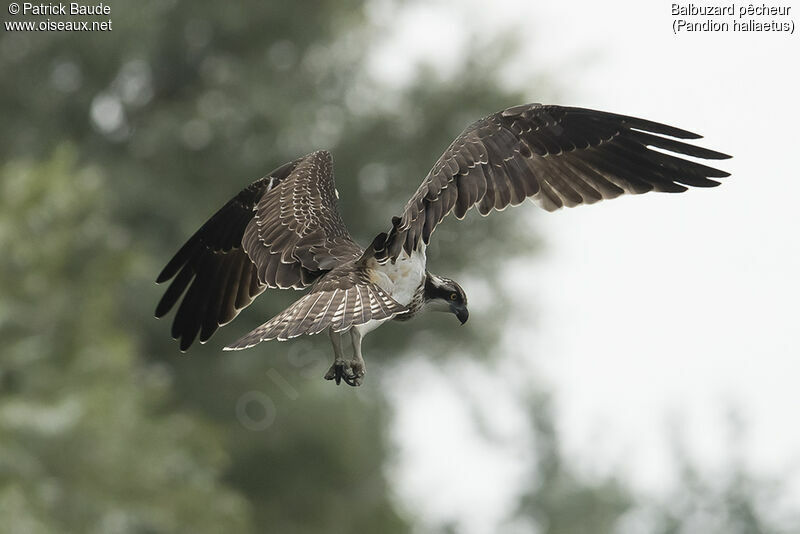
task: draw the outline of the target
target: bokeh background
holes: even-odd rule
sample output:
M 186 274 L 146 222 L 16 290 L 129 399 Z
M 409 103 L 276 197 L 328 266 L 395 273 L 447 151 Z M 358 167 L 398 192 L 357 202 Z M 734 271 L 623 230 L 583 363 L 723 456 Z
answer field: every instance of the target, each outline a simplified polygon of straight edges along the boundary
M 800 533 L 800 344 L 797 333 L 800 260 L 797 237 L 798 36 L 782 34 L 672 34 L 669 2 L 592 2 L 333 0 L 286 2 L 112 1 L 111 33 L 0 33 L 0 533 L 326 532 L 755 533 Z M 223 354 L 220 348 L 283 309 L 297 294 L 270 291 L 206 344 L 181 355 L 165 321 L 151 317 L 162 290 L 152 282 L 170 256 L 207 217 L 246 184 L 284 162 L 321 147 L 333 152 L 343 215 L 358 241 L 366 244 L 398 212 L 442 150 L 470 122 L 497 109 L 532 101 L 578 105 L 646 117 L 705 134 L 704 145 L 736 156 L 722 166 L 734 174 L 722 187 L 677 195 L 646 195 L 550 215 L 528 207 L 441 227 L 428 254 L 434 269 L 461 281 L 471 300 L 471 321 L 463 328 L 445 316 L 384 327 L 364 340 L 369 373 L 362 389 L 338 388 L 321 379 L 331 360 L 327 338 L 263 344 L 250 351 Z

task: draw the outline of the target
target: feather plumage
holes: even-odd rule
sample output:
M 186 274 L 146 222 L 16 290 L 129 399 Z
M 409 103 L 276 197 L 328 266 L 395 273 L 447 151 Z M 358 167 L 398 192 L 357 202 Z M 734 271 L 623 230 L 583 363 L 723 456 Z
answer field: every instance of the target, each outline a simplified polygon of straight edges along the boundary
M 180 341 L 180 349 L 186 351 L 198 336 L 201 342 L 207 341 L 220 326 L 229 322 L 267 288 L 304 288 L 337 265 L 359 257 L 363 250 L 353 242 L 337 210 L 331 158 L 327 151 L 319 151 L 281 166 L 244 189 L 217 212 L 183 245 L 158 276 L 158 284 L 173 279 L 156 308 L 155 317 L 164 317 L 183 298 L 173 321 L 172 336 Z
M 699 139 L 700 135 L 670 126 L 638 118 L 579 108 L 529 104 L 512 107 L 471 124 L 453 142 L 434 165 L 383 242 L 374 245 L 380 261 L 395 260 L 403 250 L 408 253 L 427 243 L 438 224 L 453 210 L 460 220 L 474 205 L 482 215 L 516 205 L 528 197 L 547 211 L 587 204 L 618 196 L 623 193 L 638 194 L 650 191 L 681 192 L 691 187 L 713 187 L 720 183 L 711 178 L 725 178 L 729 173 L 666 153 L 659 150 L 700 158 L 716 160 L 729 158 L 725 154 L 686 143 L 677 139 Z
M 291 306 L 228 347 L 228 351 L 245 348 L 270 339 L 284 340 L 329 330 L 337 333 L 366 324 L 366 330 L 387 319 L 407 320 L 424 307 L 423 288 L 427 275 L 424 248 L 438 225 L 452 211 L 460 220 L 475 206 L 482 215 L 522 203 L 527 198 L 549 211 L 648 191 L 681 192 L 690 187 L 715 187 L 728 173 L 679 156 L 718 160 L 729 156 L 684 142 L 700 135 L 648 120 L 585 109 L 531 104 L 513 107 L 480 120 L 467 127 L 442 154 L 399 216 L 392 218 L 392 230 L 378 235 L 365 253 L 351 238 L 338 211 L 331 156 L 320 150 L 284 165 L 249 185 L 214 214 L 180 249 L 157 277 L 159 283 L 172 279 L 155 311 L 159 318 L 178 305 L 171 332 L 183 351 L 198 337 L 203 343 L 267 288 L 311 289 Z

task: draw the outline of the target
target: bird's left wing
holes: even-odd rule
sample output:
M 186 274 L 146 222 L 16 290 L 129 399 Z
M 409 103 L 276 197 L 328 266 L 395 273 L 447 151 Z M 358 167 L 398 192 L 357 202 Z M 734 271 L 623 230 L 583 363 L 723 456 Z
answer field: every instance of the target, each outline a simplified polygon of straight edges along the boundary
M 712 178 L 727 177 L 729 173 L 667 153 L 671 152 L 706 159 L 725 159 L 731 156 L 675 140 L 701 138 L 696 134 L 666 125 L 638 118 L 579 108 L 528 104 L 507 109 L 473 123 L 447 148 L 408 203 L 400 217 L 394 217 L 391 232 L 376 237 L 371 250 L 379 260 L 396 259 L 403 249 L 410 254 L 422 242 L 427 244 L 433 231 L 446 215 L 452 212 L 460 219 L 475 205 L 482 215 L 516 205 L 529 198 L 548 211 L 614 198 L 625 193 L 638 194 L 650 191 L 683 192 L 688 186 L 710 187 L 720 184 Z
M 186 351 L 198 335 L 201 342 L 207 341 L 219 327 L 230 321 L 257 296 L 267 288 L 306 288 L 325 273 L 342 263 L 359 257 L 363 251 L 351 238 L 338 212 L 331 157 L 327 151 L 317 151 L 282 166 L 249 185 L 221 208 L 183 245 L 158 276 L 157 283 L 173 279 L 157 307 L 155 317 L 162 317 L 183 298 L 172 325 L 172 336 L 180 341 L 181 350 Z

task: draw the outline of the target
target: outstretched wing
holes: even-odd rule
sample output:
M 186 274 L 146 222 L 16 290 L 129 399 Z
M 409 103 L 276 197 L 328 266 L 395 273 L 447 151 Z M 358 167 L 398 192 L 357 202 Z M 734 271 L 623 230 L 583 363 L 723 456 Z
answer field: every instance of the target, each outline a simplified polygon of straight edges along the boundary
M 579 108 L 528 104 L 507 109 L 475 122 L 457 137 L 436 163 L 406 206 L 401 216 L 394 218 L 391 232 L 377 237 L 373 245 L 378 259 L 396 259 L 403 249 L 410 253 L 421 241 L 427 244 L 434 229 L 452 210 L 460 220 L 475 205 L 482 215 L 516 205 L 529 198 L 548 211 L 614 198 L 625 193 L 638 194 L 650 191 L 683 192 L 689 186 L 714 187 L 720 183 L 709 178 L 725 178 L 729 173 L 671 155 L 664 151 L 706 159 L 725 159 L 731 156 L 675 140 L 701 138 L 698 134 L 643 119 Z
M 327 151 L 319 151 L 284 165 L 246 187 L 209 219 L 181 248 L 160 273 L 156 281 L 162 283 L 175 277 L 157 306 L 155 317 L 163 317 L 183 297 L 172 326 L 172 337 L 180 340 L 180 350 L 186 351 L 199 334 L 201 343 L 207 341 L 220 326 L 229 322 L 258 295 L 268 288 L 305 288 L 321 275 L 340 263 L 359 256 L 362 251 L 351 239 L 337 209 L 331 157 Z
M 376 320 L 389 319 L 400 313 L 407 312 L 407 308 L 393 300 L 389 294 L 370 280 L 368 272 L 361 266 L 360 262 L 351 262 L 326 274 L 315 284 L 310 292 L 281 313 L 229 346 L 224 350 L 237 350 L 251 347 L 261 342 L 274 339 L 285 340 L 300 336 L 317 334 L 328 328 L 338 332 Z

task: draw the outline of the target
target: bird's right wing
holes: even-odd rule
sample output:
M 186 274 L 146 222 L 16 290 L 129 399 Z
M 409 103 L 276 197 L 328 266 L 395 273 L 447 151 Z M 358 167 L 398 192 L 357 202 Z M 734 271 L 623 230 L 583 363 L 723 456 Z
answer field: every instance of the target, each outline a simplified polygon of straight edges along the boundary
M 157 306 L 155 317 L 163 317 L 183 297 L 172 326 L 172 337 L 180 340 L 180 350 L 186 351 L 199 334 L 201 343 L 207 341 L 220 326 L 229 322 L 257 296 L 267 288 L 305 288 L 320 276 L 342 262 L 359 257 L 362 251 L 351 239 L 337 209 L 331 157 L 327 151 L 318 151 L 282 166 L 246 187 L 209 219 L 181 248 L 164 268 L 156 281 L 161 283 L 174 278 Z

